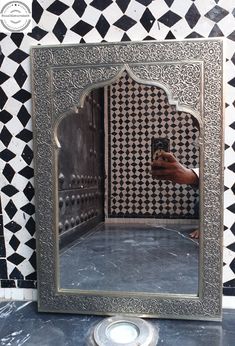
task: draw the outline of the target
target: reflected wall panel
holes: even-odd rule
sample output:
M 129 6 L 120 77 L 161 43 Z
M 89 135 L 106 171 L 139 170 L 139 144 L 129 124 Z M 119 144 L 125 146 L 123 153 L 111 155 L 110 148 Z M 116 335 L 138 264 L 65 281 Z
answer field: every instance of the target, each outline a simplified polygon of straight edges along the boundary
M 59 229 L 61 248 L 76 239 L 103 220 L 103 178 L 102 174 L 104 169 L 103 164 L 103 115 L 102 98 L 98 98 L 93 91 L 85 100 L 84 106 L 76 113 L 69 115 L 62 120 L 59 126 L 58 133 L 58 138 L 60 143 L 60 147 L 58 155 L 58 166 L 59 192 L 58 196 L 59 200 Z
M 199 191 L 191 186 L 175 184 L 165 180 L 158 181 L 152 177 L 150 171 L 152 159 L 151 154 L 151 138 L 167 137 L 170 141 L 170 150 L 183 165 L 188 168 L 199 168 L 199 149 L 198 145 L 199 131 L 197 120 L 188 113 L 177 111 L 175 106 L 170 105 L 165 91 L 157 86 L 142 85 L 134 81 L 125 71 L 120 78 L 108 88 L 108 124 L 107 128 L 109 141 L 107 151 L 109 185 L 108 204 L 108 217 L 146 218 L 198 219 L 198 213 Z

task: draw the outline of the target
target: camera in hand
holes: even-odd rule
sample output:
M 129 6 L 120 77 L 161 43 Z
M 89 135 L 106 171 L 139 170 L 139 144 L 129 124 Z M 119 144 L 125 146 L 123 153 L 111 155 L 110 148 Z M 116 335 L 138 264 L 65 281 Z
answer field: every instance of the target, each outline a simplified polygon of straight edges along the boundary
M 151 140 L 151 153 L 152 161 L 156 160 L 161 156 L 162 152 L 170 152 L 170 139 L 166 137 L 164 138 L 158 137 L 160 138 L 154 138 L 154 136 Z

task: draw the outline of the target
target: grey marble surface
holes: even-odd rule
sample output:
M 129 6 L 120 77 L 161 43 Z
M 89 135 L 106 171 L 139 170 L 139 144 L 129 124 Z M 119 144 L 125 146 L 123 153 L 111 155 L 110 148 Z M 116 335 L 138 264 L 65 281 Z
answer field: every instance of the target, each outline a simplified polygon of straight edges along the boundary
M 147 224 L 102 224 L 60 252 L 60 278 L 61 288 L 65 288 L 90 290 L 133 291 L 144 292 L 197 294 L 198 290 L 198 266 L 199 248 L 198 241 L 190 238 L 190 233 L 195 229 L 196 225 L 171 225 L 163 226 Z
M 7 346 L 89 346 L 88 337 L 94 327 L 103 317 L 80 315 L 37 313 L 37 306 L 35 302 L 0 302 L 0 346 Z M 155 327 L 159 329 L 159 338 L 158 345 L 167 346 L 235 346 L 235 310 L 224 310 L 222 322 L 185 321 L 177 320 L 156 320 L 158 319 L 149 320 Z

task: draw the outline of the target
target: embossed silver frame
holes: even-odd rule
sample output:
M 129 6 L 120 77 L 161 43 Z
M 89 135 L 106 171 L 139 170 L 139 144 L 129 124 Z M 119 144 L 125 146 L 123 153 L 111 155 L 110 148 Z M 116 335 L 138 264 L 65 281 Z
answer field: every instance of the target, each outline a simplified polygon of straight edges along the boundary
M 38 281 L 38 306 L 40 311 L 109 315 L 122 314 L 150 317 L 185 319 L 221 320 L 222 282 L 223 178 L 223 40 L 192 40 L 159 42 L 155 41 L 49 46 L 33 47 L 31 52 L 32 62 L 32 74 L 35 174 L 37 247 Z M 201 235 L 200 240 L 199 291 L 198 296 L 178 294 L 165 294 L 133 292 L 120 292 L 67 290 L 58 288 L 58 269 L 57 206 L 56 191 L 57 183 L 55 162 L 56 138 L 56 127 L 63 116 L 83 105 L 84 95 L 94 88 L 114 81 L 125 68 L 135 80 L 145 83 L 158 85 L 167 91 L 170 103 L 175 104 L 178 109 L 187 111 L 199 119 L 201 130 L 200 179 L 201 219 L 200 223 Z

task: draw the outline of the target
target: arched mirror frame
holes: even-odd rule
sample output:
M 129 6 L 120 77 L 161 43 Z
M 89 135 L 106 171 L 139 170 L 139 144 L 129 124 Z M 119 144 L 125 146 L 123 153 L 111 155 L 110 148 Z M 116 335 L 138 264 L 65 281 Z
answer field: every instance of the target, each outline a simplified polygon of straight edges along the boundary
M 150 317 L 215 320 L 221 320 L 222 276 L 222 247 L 223 207 L 222 203 L 223 187 L 223 46 L 222 40 L 189 40 L 184 41 L 114 43 L 108 44 L 92 44 L 32 47 L 32 73 L 33 95 L 36 210 L 38 274 L 38 303 L 40 311 L 57 312 L 106 314 L 110 315 L 119 313 Z M 84 97 L 91 89 L 111 83 L 125 69 L 137 81 L 159 86 L 166 90 L 169 98 L 169 103 L 176 105 L 176 108 L 190 113 L 197 118 L 200 124 L 201 145 L 200 156 L 200 228 L 201 232 L 200 243 L 199 293 L 197 296 L 179 294 L 166 294 L 130 292 L 83 291 L 58 289 L 58 266 L 57 201 L 56 142 L 56 126 L 63 117 L 82 106 Z

